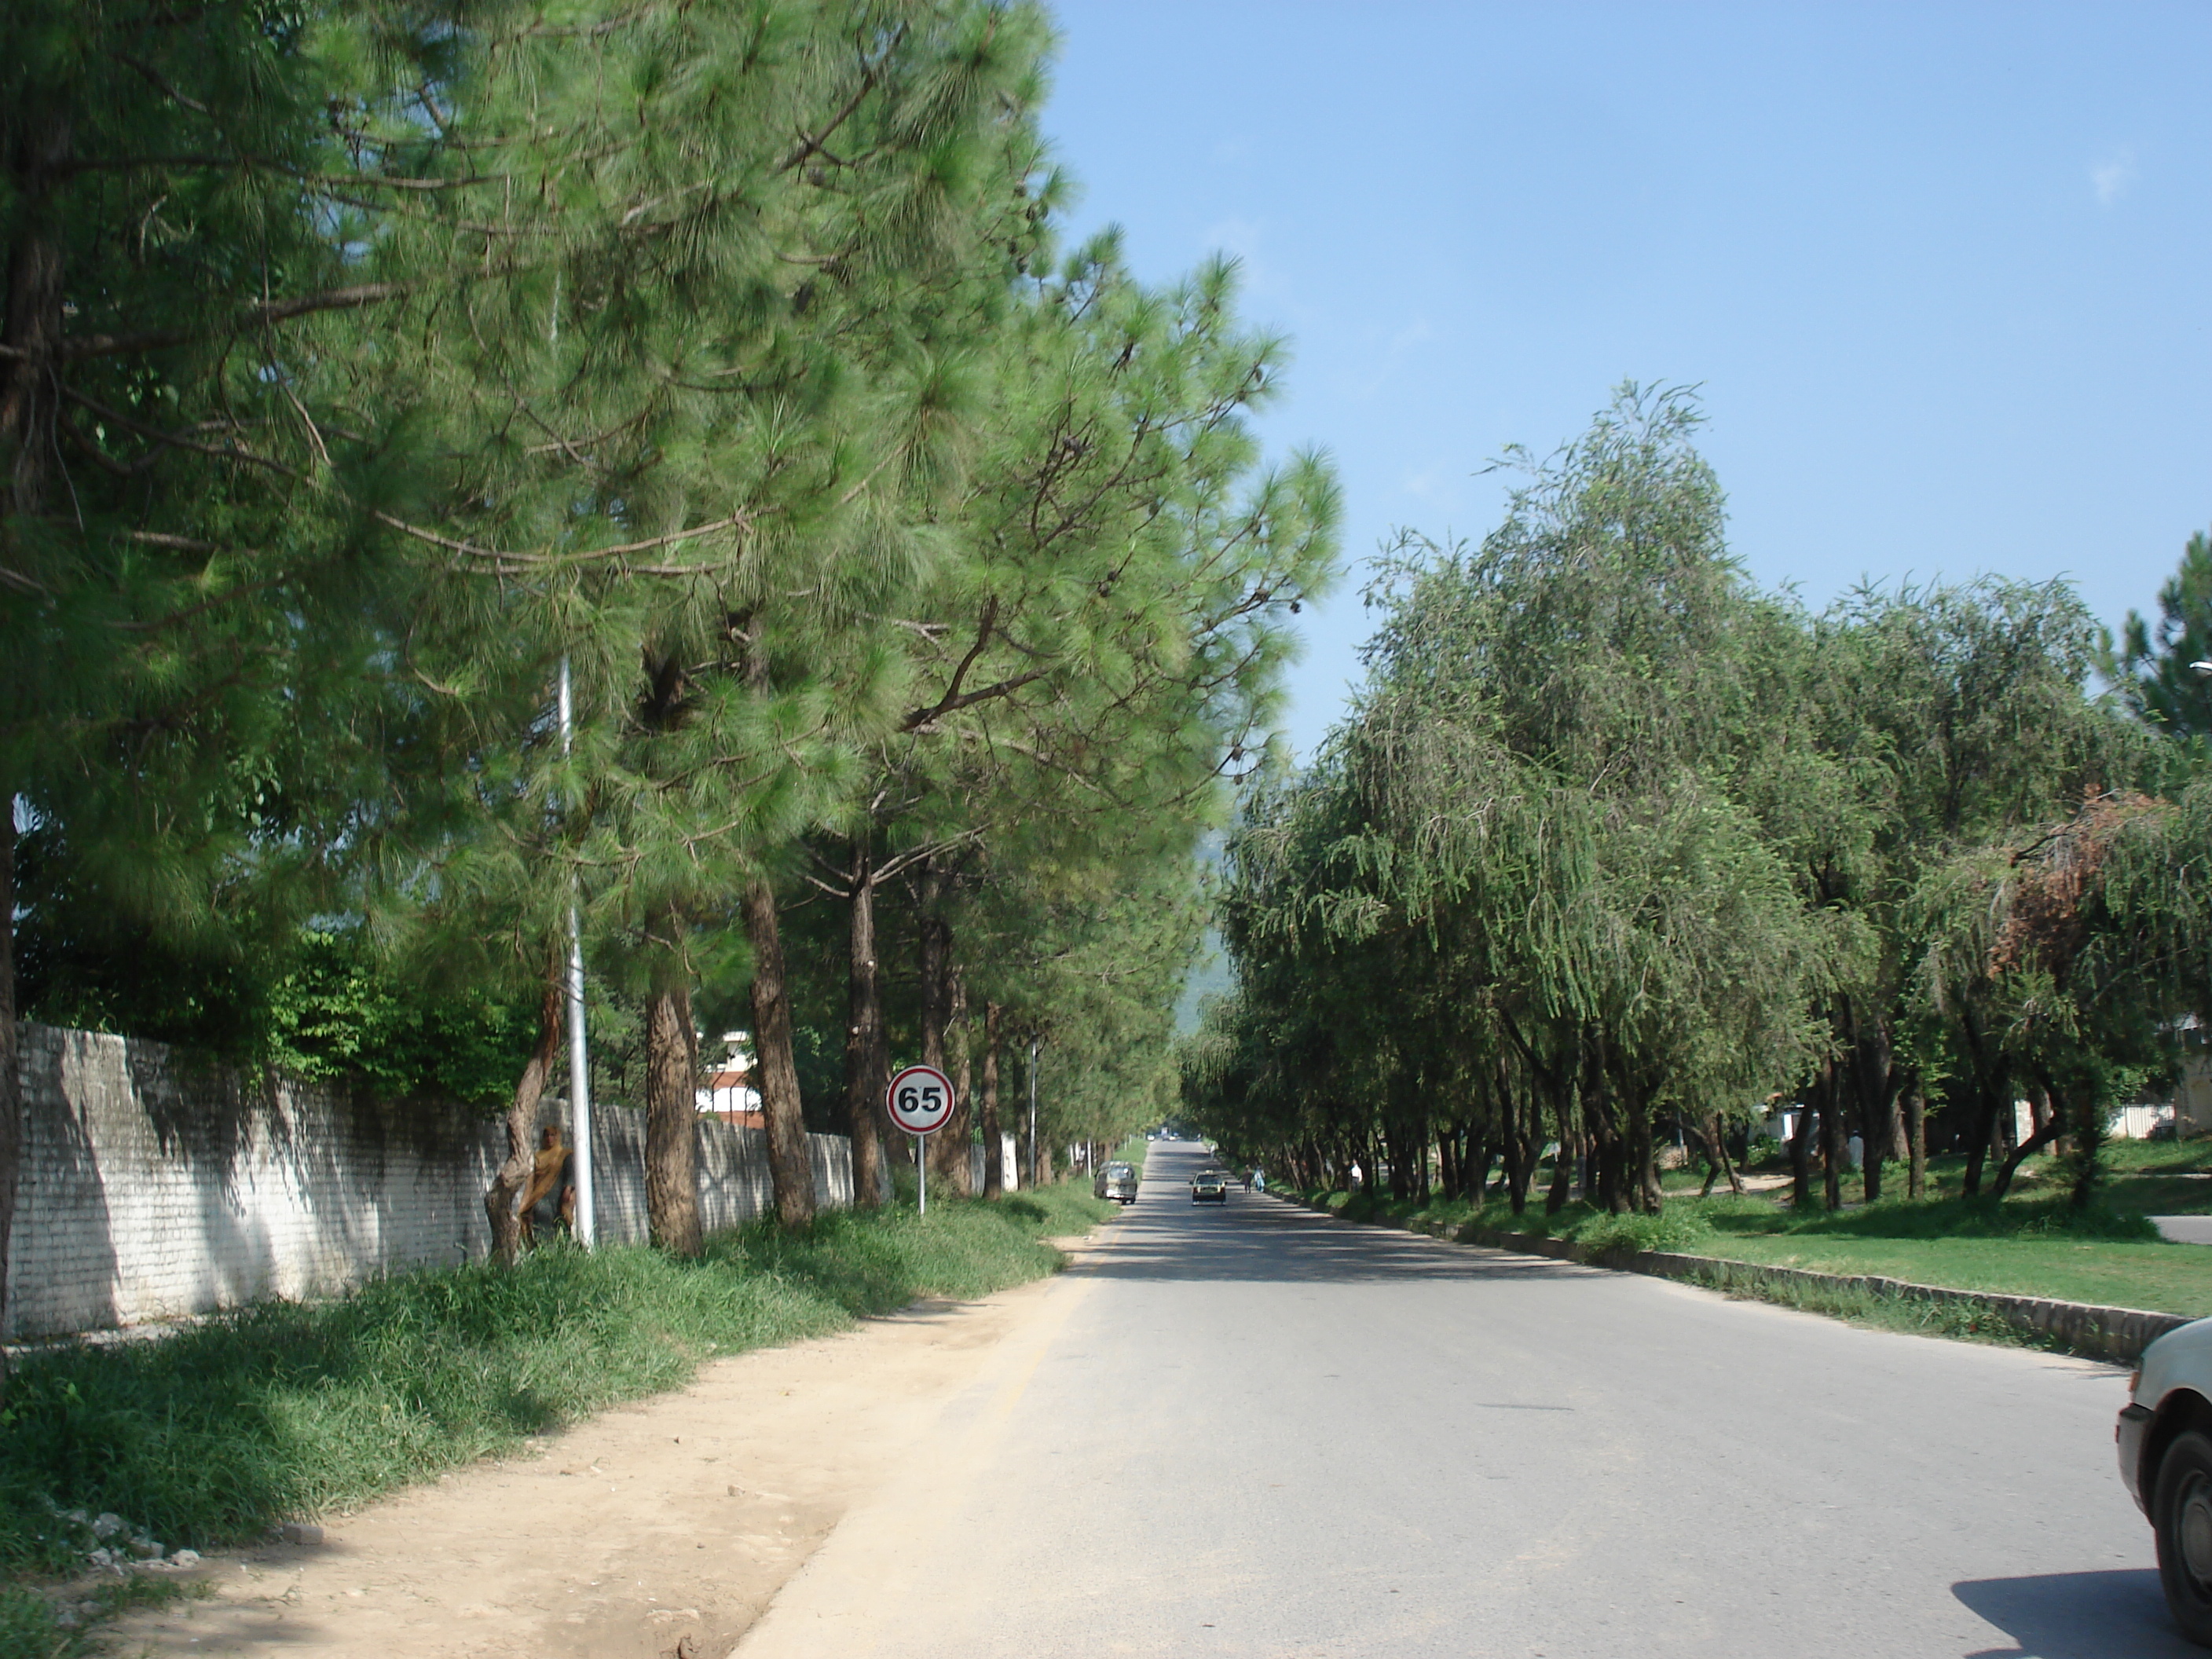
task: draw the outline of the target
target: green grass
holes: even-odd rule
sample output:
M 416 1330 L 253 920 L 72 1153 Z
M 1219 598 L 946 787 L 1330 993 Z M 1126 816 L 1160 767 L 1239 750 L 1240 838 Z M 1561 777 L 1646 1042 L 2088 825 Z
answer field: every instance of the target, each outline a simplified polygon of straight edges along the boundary
M 2111 1208 L 2154 1215 L 2212 1213 L 2212 1139 L 2184 1141 L 2112 1141 L 2102 1153 L 2107 1173 L 2101 1201 Z M 2039 1155 L 2026 1161 L 2015 1176 L 2012 1192 L 2024 1195 L 2057 1190 L 2065 1178 L 2050 1156 Z M 1929 1197 L 1960 1196 L 1966 1162 L 1962 1155 L 1954 1153 L 1931 1158 L 1929 1168 Z M 1662 1185 L 1669 1195 L 1695 1193 L 1704 1181 L 1704 1164 L 1662 1171 Z M 1863 1180 L 1856 1171 L 1845 1171 L 1840 1184 L 1846 1203 L 1857 1203 L 1863 1199 Z M 1885 1196 L 1903 1193 L 1906 1174 L 1901 1164 L 1885 1165 Z M 1787 1158 L 1759 1164 L 1755 1172 L 1763 1176 L 1790 1175 Z M 1994 1160 L 1984 1164 L 1984 1186 L 1994 1182 L 1999 1165 Z M 1820 1179 L 1816 1170 L 1812 1179 L 1817 1194 Z
M 2106 1150 L 2112 1176 L 2108 1189 L 2112 1205 L 2153 1215 L 2212 1214 L 2212 1139 L 2199 1139 L 2187 1141 L 2136 1141 L 2109 1144 Z
M 1708 1286 L 1731 1297 L 1759 1300 L 1869 1327 L 1908 1334 L 2067 1352 L 2063 1340 L 2018 1325 L 1988 1310 L 1961 1304 L 1876 1293 L 1846 1282 L 1809 1284 L 1766 1281 L 1752 1287 L 1737 1283 L 1710 1283 Z M 1693 1275 L 1688 1282 L 1707 1282 Z
M 1887 1237 L 1804 1231 L 1788 1233 L 1717 1232 L 1700 1252 L 1762 1264 L 1847 1274 L 1875 1274 L 1941 1286 L 2150 1310 L 2198 1317 L 2212 1316 L 2212 1251 L 2203 1246 L 2050 1236 Z
M 2029 1183 L 2003 1201 L 1946 1197 L 1914 1201 L 1892 1199 L 1832 1212 L 1818 1209 L 1802 1217 L 1766 1195 L 1671 1196 L 1660 1216 L 1612 1216 L 1576 1203 L 1547 1218 L 1539 1200 L 1518 1218 L 1498 1200 L 1478 1210 L 1464 1202 L 1421 1204 L 1359 1194 L 1303 1194 L 1351 1218 L 1388 1222 L 1449 1237 L 1479 1228 L 1554 1236 L 1598 1249 L 1662 1249 L 1842 1274 L 1874 1274 L 1935 1285 L 2146 1309 L 2193 1316 L 2212 1316 L 2212 1248 L 2163 1243 L 2140 1212 L 2114 1204 L 2077 1214 L 2049 1184 Z
M 1114 1159 L 1131 1164 L 1141 1179 L 1145 1170 L 1147 1150 L 1150 1144 L 1144 1133 L 1140 1132 L 1128 1137 L 1114 1153 Z
M 77 1584 L 58 1596 L 21 1583 L 0 1583 L 0 1653 L 16 1659 L 68 1659 L 100 1650 L 99 1626 L 129 1612 L 210 1593 L 204 1583 L 137 1574 L 118 1577 L 103 1574 L 96 1582 Z
M 279 1521 L 352 1507 L 618 1403 L 684 1385 L 704 1359 L 830 1332 L 925 1297 L 971 1297 L 1054 1272 L 1063 1260 L 1045 1239 L 1082 1232 L 1115 1211 L 1073 1182 L 996 1201 L 940 1200 L 924 1220 L 903 1207 L 867 1215 L 834 1211 L 796 1234 L 764 1224 L 716 1237 L 701 1261 L 680 1264 L 644 1248 L 539 1249 L 511 1273 L 480 1266 L 391 1276 L 325 1304 L 262 1304 L 161 1340 L 98 1347 L 73 1344 L 18 1359 L 0 1410 L 0 1659 L 49 1659 L 78 1639 L 57 1629 L 39 1583 L 82 1570 L 89 1537 L 65 1513 L 109 1511 L 168 1547 L 205 1548 L 260 1537 Z

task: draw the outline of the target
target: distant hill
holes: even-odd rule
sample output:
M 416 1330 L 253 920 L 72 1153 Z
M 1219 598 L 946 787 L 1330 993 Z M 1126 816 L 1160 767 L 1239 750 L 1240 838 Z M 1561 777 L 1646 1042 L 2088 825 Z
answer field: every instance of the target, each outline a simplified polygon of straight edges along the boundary
M 1235 988 L 1234 972 L 1218 933 L 1208 927 L 1200 951 L 1178 1000 L 1176 1011 L 1176 1030 L 1178 1036 L 1188 1035 L 1198 1027 L 1202 1003 L 1207 997 L 1229 995 Z
M 1176 1031 L 1178 1036 L 1188 1035 L 1197 1028 L 1203 1002 L 1207 997 L 1228 995 L 1235 989 L 1234 973 L 1217 930 L 1208 927 L 1199 953 L 1176 1006 Z M 1221 878 L 1225 837 L 1217 830 L 1200 837 L 1195 857 L 1210 877 Z

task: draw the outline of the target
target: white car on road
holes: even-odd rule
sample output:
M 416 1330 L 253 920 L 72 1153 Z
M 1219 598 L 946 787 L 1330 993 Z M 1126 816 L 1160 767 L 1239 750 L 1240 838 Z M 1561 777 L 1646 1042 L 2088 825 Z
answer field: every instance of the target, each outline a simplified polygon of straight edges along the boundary
M 2154 1527 L 2162 1586 L 2169 1608 L 2185 1634 L 2199 1644 L 2212 1647 L 2212 1318 L 2182 1326 L 2147 1347 L 2116 1428 L 2123 1480 Z

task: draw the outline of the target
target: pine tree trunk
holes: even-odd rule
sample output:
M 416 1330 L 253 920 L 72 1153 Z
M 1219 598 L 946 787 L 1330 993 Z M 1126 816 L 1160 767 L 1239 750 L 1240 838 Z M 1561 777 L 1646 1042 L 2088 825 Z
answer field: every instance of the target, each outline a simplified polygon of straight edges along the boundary
M 773 888 L 765 879 L 757 878 L 746 884 L 742 905 L 744 921 L 755 958 L 751 991 L 756 1060 L 768 1137 L 770 1172 L 778 1221 L 786 1227 L 798 1227 L 813 1220 L 816 1198 L 795 1061 L 793 1031 L 776 902 Z
M 504 1119 L 508 1150 L 483 1198 L 490 1229 L 492 1260 L 502 1266 L 513 1267 L 520 1255 L 521 1224 L 518 1204 L 535 1168 L 537 1120 L 544 1090 L 557 1057 L 562 1030 L 562 962 L 557 947 L 550 953 L 541 999 L 540 1020 L 536 1043 L 519 1079 Z
M 948 966 L 946 972 L 946 1024 L 940 1043 L 946 1058 L 938 1063 L 953 1084 L 954 1108 L 942 1128 L 928 1138 L 933 1184 L 941 1181 L 945 1194 L 972 1196 L 972 1116 L 969 1101 L 972 1070 L 964 983 L 957 969 Z M 949 947 L 950 929 L 945 929 Z
M 983 1196 L 989 1200 L 1003 1196 L 1004 1177 L 999 1090 L 1002 1005 L 987 999 L 984 1024 L 985 1036 L 981 1098 L 981 1121 L 985 1169 Z
M 889 1201 L 890 1187 L 884 1144 L 878 1128 L 889 1081 L 889 1061 L 876 941 L 875 884 L 871 848 L 865 837 L 855 841 L 849 870 L 850 899 L 848 990 L 848 1029 L 846 1045 L 847 1116 L 852 1145 L 854 1202 L 859 1207 L 877 1207 Z
M 945 1034 L 950 1010 L 950 927 L 935 911 L 936 883 L 931 881 L 925 884 L 925 906 L 919 920 L 917 937 L 921 1052 L 921 1062 L 942 1072 L 945 1069 Z
M 655 1246 L 680 1259 L 696 1258 L 704 1249 L 698 1188 L 697 1049 L 688 982 L 674 975 L 671 963 L 663 969 L 671 975 L 650 992 L 647 1013 L 647 1102 L 645 1181 L 649 1235 Z
M 15 155 L 3 158 L 26 229 L 9 252 L 4 339 L 9 353 L 0 359 L 0 461 L 7 471 L 7 518 L 27 520 L 47 509 L 56 453 L 57 373 L 52 359 L 61 345 L 66 253 L 47 199 L 64 178 L 73 151 L 73 127 L 66 117 L 50 111 L 21 112 L 15 124 L 24 134 Z

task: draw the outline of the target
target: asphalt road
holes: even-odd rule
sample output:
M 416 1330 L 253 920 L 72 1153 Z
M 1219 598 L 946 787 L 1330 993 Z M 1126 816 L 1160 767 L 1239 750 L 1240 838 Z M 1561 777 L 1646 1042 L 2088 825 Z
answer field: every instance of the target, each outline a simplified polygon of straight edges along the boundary
M 2166 1625 L 2148 1532 L 2117 1480 L 2111 1431 L 2125 1381 L 2113 1368 L 2034 1353 L 1874 1332 L 1658 1281 L 1462 1248 L 1327 1220 L 1277 1200 L 1234 1193 L 1224 1208 L 1192 1206 L 1183 1184 L 1198 1148 L 1156 1145 L 1141 1197 L 1091 1260 L 1054 1287 L 1047 1311 L 953 1406 L 905 1475 L 842 1526 L 738 1650 L 747 1659 L 811 1656 L 1431 1655 L 1625 1659 L 1626 1656 L 2203 1659 Z

